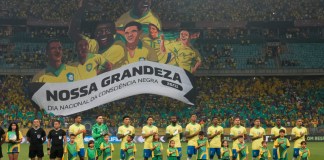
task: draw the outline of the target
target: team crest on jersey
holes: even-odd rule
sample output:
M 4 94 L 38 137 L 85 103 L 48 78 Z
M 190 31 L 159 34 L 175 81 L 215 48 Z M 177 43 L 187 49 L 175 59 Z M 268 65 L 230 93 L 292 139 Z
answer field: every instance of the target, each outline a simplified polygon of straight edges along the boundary
M 161 42 L 160 38 L 158 41 L 157 39 L 157 43 L 160 44 Z
M 73 82 L 74 80 L 74 74 L 70 72 L 66 74 L 68 82 Z
M 140 61 L 145 61 L 145 58 L 144 57 L 140 57 L 139 60 Z
M 41 137 L 41 135 L 39 134 L 37 134 L 37 139 L 40 139 Z
M 92 67 L 92 63 L 86 65 L 86 69 L 89 73 L 91 71 L 93 66 Z

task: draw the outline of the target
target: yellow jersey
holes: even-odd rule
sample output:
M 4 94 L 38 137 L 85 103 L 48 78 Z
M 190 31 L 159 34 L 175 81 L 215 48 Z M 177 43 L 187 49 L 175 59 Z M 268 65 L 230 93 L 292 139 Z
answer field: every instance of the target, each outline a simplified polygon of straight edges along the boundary
M 238 126 L 235 126 L 231 128 L 230 131 L 230 135 L 233 136 L 238 136 L 240 134 L 247 134 L 246 128 L 242 126 L 236 127 Z M 233 143 L 233 146 L 232 146 L 234 149 L 237 148 L 237 145 L 239 142 L 237 138 Z
M 186 127 L 185 132 L 186 130 L 187 134 L 191 135 L 196 133 L 200 131 L 201 131 L 201 127 L 200 124 L 196 123 L 192 124 L 194 123 L 189 123 Z M 196 136 L 195 136 L 191 138 L 187 138 L 188 142 L 188 146 L 195 146 L 196 143 L 199 138 L 197 134 Z
M 126 135 L 124 134 L 131 135 L 135 134 L 135 129 L 134 127 L 130 125 L 128 126 L 123 125 L 118 128 L 118 133 L 116 134 Z M 122 138 L 121 146 L 124 146 L 127 141 L 127 136 L 126 136 Z
M 158 60 L 157 54 L 155 52 L 151 47 L 141 41 L 139 41 L 134 53 L 133 57 L 130 55 L 126 47 L 125 43 L 121 41 L 117 41 L 109 48 L 107 52 L 103 53 L 103 55 L 107 60 L 113 64 L 113 69 L 119 68 L 124 65 L 141 61 L 146 61 L 144 60 L 150 61 L 157 62 Z
M 162 53 L 161 50 L 161 42 L 160 38 L 154 39 L 153 39 L 148 36 L 144 36 L 141 40 L 152 48 L 154 49 L 155 53 L 157 53 L 158 57 L 158 62 L 164 64 L 169 64 L 174 65 L 176 64 L 175 61 L 174 55 L 170 52 Z M 174 41 L 168 40 L 164 40 L 164 45 L 166 46 L 173 42 Z
M 145 125 L 142 129 L 142 135 L 143 135 L 154 132 L 158 133 L 158 128 L 156 126 L 150 125 L 152 126 Z M 153 141 L 153 135 L 152 135 L 146 138 L 145 139 L 144 145 L 144 149 L 152 149 L 150 148 Z
M 148 26 L 150 23 L 155 25 L 160 31 L 162 28 L 161 23 L 157 16 L 153 14 L 151 10 L 148 11 L 144 16 L 140 17 L 138 17 L 132 13 L 132 10 L 129 11 L 125 13 L 119 18 L 117 20 L 115 23 L 117 29 L 122 30 L 124 30 L 124 27 L 130 22 L 134 21 L 142 24 L 142 30 L 145 32 L 143 33 L 148 33 Z
M 174 140 L 175 142 L 175 147 L 177 148 L 181 148 L 180 135 L 181 132 L 182 134 L 182 128 L 181 126 L 177 124 L 178 125 L 174 126 L 171 124 L 168 126 L 167 126 L 166 130 L 166 134 L 174 135 L 172 134 L 177 133 L 176 135 L 172 137 L 169 141 Z
M 84 125 L 80 124 L 74 124 L 70 126 L 69 129 L 69 134 L 75 134 L 76 136 L 77 132 L 79 132 L 81 130 L 86 130 Z M 82 133 L 78 135 L 77 135 L 75 139 L 75 141 L 77 144 L 78 148 L 84 148 L 84 138 Z
M 97 76 L 97 73 L 101 70 L 105 70 L 106 68 L 107 62 L 105 58 L 101 55 L 97 54 L 94 54 L 88 53 L 86 61 L 84 64 L 82 64 L 79 62 L 75 62 L 70 65 L 77 68 L 80 75 L 81 80 L 88 79 Z
M 216 136 L 212 139 L 210 141 L 210 148 L 221 148 L 221 136 L 224 132 L 223 127 L 219 126 L 219 125 L 215 127 L 213 124 L 212 126 L 210 126 L 207 130 L 207 134 L 209 135 L 213 135 L 217 132 L 220 132 L 220 134 Z
M 201 62 L 201 57 L 199 51 L 195 49 L 191 46 L 186 46 L 181 42 L 175 42 L 169 45 L 168 46 L 168 50 L 172 52 L 172 53 L 175 57 L 176 65 L 190 72 L 192 72 L 192 68 L 194 67 L 197 62 Z
M 286 128 L 282 127 L 282 125 L 279 129 L 276 125 L 275 127 L 271 128 L 271 135 L 276 137 L 279 136 L 279 132 L 281 129 L 285 130 L 285 136 L 287 133 Z M 272 147 L 275 148 L 275 146 Z
M 77 68 L 65 64 L 61 64 L 59 68 L 57 69 L 52 68 L 54 67 L 49 66 L 45 69 L 42 70 L 35 75 L 34 76 L 32 80 L 32 82 L 42 82 L 47 83 L 45 82 L 52 83 L 57 83 L 72 82 L 80 80 L 80 76 L 78 71 Z
M 301 148 L 301 143 L 302 141 L 306 141 L 305 136 L 306 135 L 308 135 L 307 129 L 304 127 L 294 127 L 292 130 L 291 136 L 292 135 L 299 137 L 300 137 L 300 138 L 296 139 L 298 140 L 295 140 L 294 144 L 294 148 Z M 301 137 L 300 136 L 302 135 L 300 134 L 305 134 Z
M 94 39 L 92 39 L 86 36 L 82 35 L 81 35 L 83 39 L 87 41 L 89 46 L 88 45 L 88 49 L 90 53 L 95 53 L 96 55 L 99 51 L 99 46 L 98 42 Z
M 260 127 L 258 128 L 254 127 L 250 129 L 250 135 L 252 138 L 260 136 L 262 136 L 261 138 L 256 139 L 253 141 L 252 142 L 252 150 L 259 150 L 262 146 L 263 136 L 264 134 L 265 136 L 265 132 L 264 128 Z

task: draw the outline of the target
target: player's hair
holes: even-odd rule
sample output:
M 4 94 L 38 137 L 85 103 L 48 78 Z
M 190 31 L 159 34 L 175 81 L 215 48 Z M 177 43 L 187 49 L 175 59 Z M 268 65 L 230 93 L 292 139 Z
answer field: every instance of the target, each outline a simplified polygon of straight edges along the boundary
M 127 118 L 131 119 L 129 118 L 131 117 L 127 115 L 123 117 L 123 121 L 124 120 Z
M 197 116 L 197 114 L 195 113 L 191 113 L 191 118 L 193 115 Z
M 261 144 L 267 143 L 267 141 L 262 141 Z
M 76 137 L 76 135 L 74 134 L 70 134 L 70 139 L 72 137 Z
M 200 136 L 204 136 L 204 131 L 200 131 L 199 134 Z
M 142 29 L 142 24 L 138 23 L 140 22 L 130 21 L 132 22 L 127 23 L 124 28 L 124 32 L 126 29 L 127 28 L 132 26 L 136 26 L 139 31 L 143 30 Z
M 303 144 L 307 145 L 307 142 L 306 141 L 302 141 L 301 144 L 302 146 Z
M 281 121 L 281 117 L 279 115 L 278 117 L 277 115 L 276 120 L 280 119 Z
M 147 121 L 150 119 L 148 118 L 152 118 L 153 120 L 153 116 L 148 116 L 146 120 Z
M 242 119 L 238 116 L 234 118 L 234 120 L 239 119 L 239 120 Z
M 97 120 L 100 116 L 103 117 L 102 115 L 101 115 L 97 115 L 96 118 Z
M 155 27 L 159 32 L 160 30 L 155 24 L 151 23 L 150 22 L 148 26 L 150 27 L 151 26 Z
M 88 143 L 88 147 L 90 147 L 90 144 L 94 144 L 94 140 L 90 140 Z
M 56 122 L 60 124 L 61 124 L 61 121 L 59 120 L 55 120 L 54 123 Z
M 286 130 L 283 129 L 279 130 L 279 133 L 285 133 L 285 131 Z
M 296 120 L 296 121 L 301 120 L 303 119 L 299 118 L 297 119 Z
M 179 33 L 183 32 L 184 31 L 188 32 L 190 37 L 191 33 L 188 29 L 180 29 Z
M 158 135 L 158 133 L 155 133 L 153 136 L 153 141 L 155 141 L 155 135 Z M 158 142 L 160 139 L 157 139 Z
M 212 120 L 217 119 L 218 121 L 218 117 L 213 117 Z
M 243 138 L 245 137 L 241 135 L 236 138 L 238 139 L 239 138 Z
M 254 121 L 258 120 L 261 121 L 260 118 L 255 118 Z
M 224 142 L 226 141 L 228 146 L 227 146 L 229 149 L 229 144 L 227 140 L 223 140 L 221 144 L 221 147 L 224 147 Z
M 127 136 L 131 138 L 132 141 L 134 138 L 134 136 L 133 135 L 129 135 Z
M 81 115 L 75 115 L 74 118 L 74 120 L 79 117 L 81 117 Z
M 179 118 L 175 115 L 171 115 L 170 118 L 173 117 Z
M 32 121 L 38 120 L 40 123 L 40 119 L 36 118 Z
M 169 143 L 169 147 L 171 147 L 171 142 L 176 142 L 174 140 L 170 140 Z
M 102 20 L 98 22 L 96 26 L 102 25 L 109 24 L 109 28 L 111 33 L 114 34 L 116 33 L 116 29 L 115 24 L 113 21 L 109 20 Z M 107 19 L 104 17 L 102 17 L 102 19 Z
M 8 128 L 8 132 L 11 131 L 12 131 L 12 125 L 16 125 L 16 127 L 15 131 L 17 139 L 15 140 L 19 140 L 20 139 L 19 134 L 19 127 L 17 123 L 16 122 L 12 122 L 12 124 L 11 122 Z
M 48 41 L 46 45 L 46 52 L 49 51 L 50 47 L 50 44 L 56 42 L 61 43 L 60 40 L 56 39 L 52 39 Z
M 111 134 L 107 133 L 103 135 L 105 136 L 103 137 L 110 136 L 110 135 Z

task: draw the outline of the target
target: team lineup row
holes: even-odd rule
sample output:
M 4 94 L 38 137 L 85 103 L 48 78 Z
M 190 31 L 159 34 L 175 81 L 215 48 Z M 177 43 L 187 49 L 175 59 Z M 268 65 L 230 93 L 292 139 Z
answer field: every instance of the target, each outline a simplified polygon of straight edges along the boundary
M 184 135 L 187 141 L 187 159 L 190 160 L 195 154 L 198 159 L 213 159 L 216 155 L 219 159 L 226 160 L 233 159 L 246 160 L 249 150 L 244 141 L 248 136 L 252 138 L 252 155 L 253 159 L 267 160 L 271 158 L 270 150 L 267 147 L 267 143 L 265 140 L 265 131 L 260 125 L 260 119 L 254 119 L 254 127 L 250 129 L 249 135 L 248 134 L 246 128 L 240 125 L 240 118 L 234 118 L 234 125 L 230 130 L 230 135 L 233 142 L 231 150 L 228 141 L 224 140 L 224 129 L 218 124 L 218 120 L 215 116 L 212 121 L 213 125 L 208 128 L 206 135 L 202 130 L 200 124 L 196 123 L 197 117 L 194 113 L 190 119 L 191 122 L 187 125 L 184 132 L 182 127 L 178 125 L 176 116 L 171 116 L 171 123 L 166 129 L 166 137 L 169 141 L 169 146 L 166 151 L 168 159 L 173 160 L 180 160 L 182 155 L 181 151 L 182 149 L 180 140 Z M 70 160 L 72 160 L 78 157 L 82 160 L 86 158 L 89 160 L 95 160 L 102 155 L 104 160 L 115 159 L 116 157 L 112 158 L 112 153 L 115 149 L 113 144 L 109 140 L 109 135 L 108 128 L 103 122 L 103 116 L 96 116 L 97 123 L 92 126 L 92 136 L 94 140 L 89 141 L 87 149 L 84 145 L 84 137 L 86 133 L 85 126 L 81 124 L 81 116 L 78 115 L 74 117 L 75 123 L 69 127 L 68 132 L 71 141 L 67 142 L 66 133 L 63 129 L 60 129 L 60 121 L 54 121 L 54 128 L 48 133 L 47 137 L 48 141 L 47 146 L 47 150 L 51 160 L 62 159 L 65 155 Z M 147 117 L 147 124 L 142 129 L 142 136 L 145 140 L 144 144 L 143 157 L 146 160 L 150 158 L 158 160 L 163 159 L 163 146 L 160 140 L 157 127 L 153 125 L 153 117 Z M 135 134 L 135 128 L 130 125 L 130 117 L 126 115 L 123 119 L 123 125 L 118 128 L 117 138 L 121 139 L 120 155 L 120 159 L 127 160 L 135 159 L 136 145 L 133 141 Z M 36 118 L 33 122 L 33 127 L 29 129 L 26 135 L 27 140 L 30 144 L 29 151 L 29 156 L 32 160 L 36 158 L 41 159 L 44 157 L 43 148 L 43 144 L 46 140 L 46 132 L 40 126 L 40 121 Z M 274 146 L 272 156 L 273 160 L 281 160 L 288 159 L 287 154 L 287 150 L 290 146 L 289 139 L 285 138 L 286 130 L 280 123 L 281 119 L 277 117 L 276 126 L 271 129 L 271 137 L 274 141 Z M 298 119 L 296 125 L 292 130 L 291 135 L 294 142 L 294 151 L 293 160 L 297 159 L 300 155 L 300 159 L 307 160 L 310 156 L 310 151 L 306 146 L 307 129 L 301 126 L 303 121 Z M 23 137 L 16 123 L 11 123 L 6 134 L 2 128 L 0 131 L 2 136 L 1 143 L 8 142 L 8 152 L 9 160 L 18 160 L 18 155 L 20 151 L 20 143 Z

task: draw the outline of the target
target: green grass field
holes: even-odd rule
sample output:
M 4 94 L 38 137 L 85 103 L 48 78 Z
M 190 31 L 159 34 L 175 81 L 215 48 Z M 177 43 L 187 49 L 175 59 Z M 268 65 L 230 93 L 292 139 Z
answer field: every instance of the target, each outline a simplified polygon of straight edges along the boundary
M 311 160 L 323 160 L 324 158 L 324 143 L 318 142 L 308 142 L 308 147 L 310 148 L 311 154 Z M 21 147 L 21 151 L 19 155 L 19 160 L 28 160 L 28 144 L 22 144 Z M 142 159 L 143 144 L 139 144 L 138 142 L 137 147 L 138 151 L 136 155 L 137 160 L 138 159 Z M 113 160 L 119 160 L 119 150 L 120 146 L 119 144 L 115 144 L 115 148 L 116 150 L 113 154 Z M 5 143 L 3 146 L 4 160 L 8 160 L 8 156 L 6 154 L 7 149 L 7 145 Z M 182 159 L 185 160 L 186 160 L 186 144 L 183 144 L 183 152 L 182 150 L 183 155 Z M 291 147 L 289 150 L 288 156 L 289 158 L 287 159 L 291 160 L 292 156 L 292 152 L 293 150 Z M 48 155 L 44 155 L 46 156 L 42 159 L 45 160 L 49 160 L 49 156 Z M 269 149 L 272 148 L 272 143 L 269 143 Z M 248 160 L 251 160 L 251 152 L 250 152 Z M 46 147 L 44 144 L 44 153 L 46 153 Z M 249 143 L 249 150 L 251 150 L 251 143 Z M 165 142 L 164 147 L 165 148 L 167 148 L 167 144 Z M 164 154 L 164 159 L 166 159 L 166 157 Z M 102 158 L 98 159 L 101 160 L 102 160 Z M 218 158 L 213 158 L 216 159 Z

